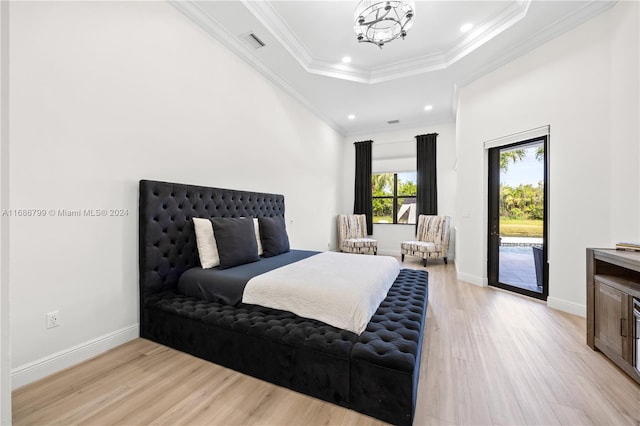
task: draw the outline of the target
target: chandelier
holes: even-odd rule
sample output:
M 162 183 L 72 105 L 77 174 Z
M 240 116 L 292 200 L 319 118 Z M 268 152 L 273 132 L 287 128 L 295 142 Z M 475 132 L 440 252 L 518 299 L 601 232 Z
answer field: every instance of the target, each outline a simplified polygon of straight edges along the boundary
M 355 10 L 354 17 L 354 29 L 359 42 L 367 42 L 375 44 L 381 48 L 385 44 L 400 37 L 404 39 L 413 22 L 415 4 L 413 0 L 397 0 L 393 1 L 367 0 L 361 0 Z

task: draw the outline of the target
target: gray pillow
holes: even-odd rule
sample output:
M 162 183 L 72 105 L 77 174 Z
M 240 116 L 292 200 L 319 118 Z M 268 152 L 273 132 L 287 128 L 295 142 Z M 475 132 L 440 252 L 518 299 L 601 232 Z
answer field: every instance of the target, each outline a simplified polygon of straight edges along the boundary
M 272 257 L 290 251 L 290 246 L 284 219 L 281 215 L 274 217 L 262 217 L 258 218 L 260 230 L 260 234 L 263 250 L 263 257 Z
M 220 259 L 220 269 L 224 269 L 243 264 L 254 262 L 259 260 L 258 251 L 254 227 L 254 221 L 250 218 L 210 218 L 213 228 L 217 247 Z

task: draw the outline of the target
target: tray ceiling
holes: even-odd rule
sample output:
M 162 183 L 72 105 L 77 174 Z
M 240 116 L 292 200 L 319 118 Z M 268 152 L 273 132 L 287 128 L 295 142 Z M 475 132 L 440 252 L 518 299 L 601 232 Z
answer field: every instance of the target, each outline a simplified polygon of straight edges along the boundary
M 611 7 L 615 1 L 416 1 L 415 21 L 405 40 L 396 40 L 380 48 L 371 44 L 357 42 L 353 29 L 353 13 L 358 1 L 201 1 L 187 0 L 171 2 L 176 8 L 343 134 L 354 135 L 406 127 L 425 126 L 454 120 L 457 89 L 542 44 Z M 461 31 L 461 26 L 470 22 L 474 27 L 466 33 Z M 264 47 L 257 48 L 252 33 L 264 43 Z M 350 63 L 342 63 L 345 55 L 352 59 Z M 399 124 L 386 124 L 392 120 L 399 120 Z

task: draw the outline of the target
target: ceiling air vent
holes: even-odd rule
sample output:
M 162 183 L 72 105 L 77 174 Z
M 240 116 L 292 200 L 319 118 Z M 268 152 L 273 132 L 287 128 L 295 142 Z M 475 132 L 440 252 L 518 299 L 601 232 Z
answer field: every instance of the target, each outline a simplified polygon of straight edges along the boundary
M 387 122 L 387 123 L 391 125 L 394 124 L 399 124 L 400 121 L 396 119 L 397 120 L 391 120 Z
M 245 34 L 240 36 L 240 38 L 252 48 L 254 49 L 258 49 L 266 46 L 266 45 L 255 33 L 251 32 Z

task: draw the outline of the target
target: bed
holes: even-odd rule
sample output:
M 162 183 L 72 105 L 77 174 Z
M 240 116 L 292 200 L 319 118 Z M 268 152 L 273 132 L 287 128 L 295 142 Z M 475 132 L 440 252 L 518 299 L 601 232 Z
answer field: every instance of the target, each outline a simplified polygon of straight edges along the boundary
M 140 336 L 159 343 L 275 384 L 340 405 L 393 424 L 411 425 L 415 410 L 422 341 L 428 294 L 428 272 L 402 269 L 363 332 L 358 334 L 315 320 L 297 316 L 291 312 L 242 303 L 234 305 L 181 294 L 177 284 L 184 273 L 200 266 L 192 218 L 285 217 L 284 197 L 280 195 L 241 191 L 145 180 L 140 183 L 139 226 L 140 321 Z

